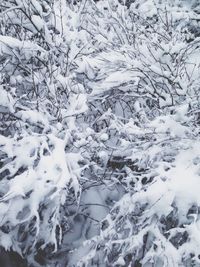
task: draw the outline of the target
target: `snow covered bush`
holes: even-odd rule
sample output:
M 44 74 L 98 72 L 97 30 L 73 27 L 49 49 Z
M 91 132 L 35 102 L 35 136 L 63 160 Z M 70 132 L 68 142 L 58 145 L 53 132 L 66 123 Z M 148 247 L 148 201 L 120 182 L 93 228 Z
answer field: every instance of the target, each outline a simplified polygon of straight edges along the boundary
M 7 250 L 13 250 L 25 258 L 29 266 L 160 266 L 199 266 L 199 195 L 198 191 L 199 165 L 199 93 L 200 75 L 199 40 L 198 33 L 192 29 L 198 29 L 197 6 L 183 1 L 138 0 L 125 2 L 116 0 L 100 1 L 35 0 L 9 1 L 2 0 L 0 6 L 0 185 L 0 246 Z
M 161 4 L 145 0 L 142 5 L 136 1 L 128 10 L 123 6 L 118 5 L 113 8 L 105 2 L 104 13 L 92 13 L 92 20 L 95 16 L 100 16 L 103 23 L 97 25 L 93 23 L 103 37 L 97 41 L 105 46 L 107 50 L 100 48 L 99 53 L 88 57 L 90 65 L 99 72 L 94 80 L 88 79 L 87 86 L 91 88 L 91 93 L 88 99 L 91 115 L 98 118 L 94 120 L 95 131 L 108 133 L 109 138 L 106 142 L 108 155 L 104 154 L 107 164 L 103 173 L 104 180 L 108 177 L 116 187 L 123 188 L 125 194 L 113 207 L 110 212 L 101 223 L 101 232 L 95 237 L 84 242 L 83 247 L 77 248 L 69 259 L 68 266 L 194 266 L 198 266 L 199 261 L 197 233 L 193 234 L 197 231 L 199 209 L 198 190 L 194 194 L 199 174 L 198 156 L 198 116 L 199 52 L 198 39 L 189 40 L 190 33 L 184 16 L 191 16 L 180 9 L 178 10 L 172 4 L 167 8 Z M 132 20 L 132 28 L 131 32 L 135 39 L 124 38 L 125 30 L 129 29 L 128 22 Z M 112 23 L 114 19 L 118 27 L 116 31 Z M 99 12 L 102 7 L 102 2 L 97 5 Z M 182 17 L 178 16 L 179 11 Z
M 0 48 L 1 66 L 1 85 L 0 89 L 1 95 L 0 105 L 1 119 L 1 139 L 0 143 L 1 159 L 1 193 L 0 203 L 2 207 L 0 229 L 1 240 L 0 245 L 7 249 L 12 249 L 27 259 L 28 263 L 36 267 L 37 255 L 38 251 L 47 249 L 48 253 L 56 251 L 62 240 L 62 232 L 67 226 L 68 220 L 63 214 L 64 205 L 68 198 L 79 202 L 80 192 L 79 179 L 84 168 L 81 164 L 83 158 L 78 151 L 73 151 L 72 143 L 76 132 L 76 118 L 87 110 L 86 99 L 81 89 L 74 83 L 71 71 L 73 63 L 73 58 L 78 56 L 79 52 L 82 48 L 76 37 L 72 35 L 70 40 L 68 32 L 71 24 L 66 27 L 69 20 L 62 22 L 62 12 L 71 11 L 71 20 L 75 19 L 78 11 L 74 12 L 66 5 L 65 1 L 51 1 L 30 1 L 2 1 L 1 6 L 1 22 Z M 70 45 L 71 40 L 78 42 Z M 64 42 L 67 34 L 68 41 Z

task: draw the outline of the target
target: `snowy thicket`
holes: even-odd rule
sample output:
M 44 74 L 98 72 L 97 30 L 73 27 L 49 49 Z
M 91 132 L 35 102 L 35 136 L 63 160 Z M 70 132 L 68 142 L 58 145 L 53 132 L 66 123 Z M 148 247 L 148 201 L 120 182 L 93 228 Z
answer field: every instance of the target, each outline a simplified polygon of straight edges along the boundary
M 200 113 L 199 87 L 200 83 L 200 6 L 197 1 L 167 0 L 134 0 L 130 1 L 102 0 L 95 2 L 91 0 L 76 1 L 62 0 L 1 0 L 0 7 L 0 247 L 16 252 L 27 261 L 27 265 L 32 267 L 47 266 L 52 267 L 135 266 L 154 267 L 200 266 L 200 141 L 199 137 Z

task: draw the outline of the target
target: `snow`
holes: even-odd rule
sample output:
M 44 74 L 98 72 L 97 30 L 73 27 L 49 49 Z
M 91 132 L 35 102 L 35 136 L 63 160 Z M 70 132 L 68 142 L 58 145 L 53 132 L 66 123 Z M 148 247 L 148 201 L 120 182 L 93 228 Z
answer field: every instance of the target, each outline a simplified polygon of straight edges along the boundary
M 39 267 L 39 253 L 43 256 L 44 266 L 52 267 L 135 266 L 140 264 L 145 267 L 199 266 L 199 230 L 200 224 L 199 215 L 200 199 L 199 188 L 200 164 L 199 115 L 200 108 L 199 97 L 200 71 L 199 42 L 198 7 L 184 1 L 135 0 L 129 5 L 128 1 L 123 5 L 118 0 L 104 1 L 66 1 L 16 0 L 16 4 L 2 0 L 1 15 L 0 58 L 0 239 L 0 247 L 15 251 L 27 259 L 28 265 Z
M 61 115 L 62 113 L 63 118 L 78 115 L 87 111 L 88 108 L 86 103 L 87 101 L 87 99 L 85 95 L 83 94 L 77 94 L 79 95 L 74 95 L 70 97 L 70 102 L 71 104 L 66 111 L 66 109 L 61 110 Z
M 10 36 L 6 36 L 0 35 L 0 41 L 1 47 L 0 45 L 1 50 L 1 54 L 6 53 L 9 51 L 8 48 L 11 49 L 22 49 L 22 47 L 25 51 L 28 50 L 36 50 L 43 51 L 43 49 L 39 46 L 38 45 L 33 43 L 29 41 L 21 41 L 17 39 Z
M 176 137 L 184 137 L 187 135 L 188 129 L 187 127 L 183 125 L 179 122 L 176 121 L 178 115 L 176 114 L 175 120 L 174 118 L 169 116 L 167 117 L 159 117 L 155 119 L 155 120 L 151 122 L 149 126 L 155 128 L 155 132 L 158 133 L 165 133 L 170 132 L 171 136 Z
M 106 133 L 104 133 L 100 135 L 100 140 L 104 142 L 108 140 L 109 138 L 108 134 Z
M 1 94 L 0 101 L 0 108 L 1 112 L 3 112 L 7 110 L 12 113 L 14 113 L 14 106 L 15 102 L 11 94 L 5 90 L 1 85 L 0 88 L 0 96 Z
M 35 124 L 41 124 L 45 126 L 49 125 L 48 124 L 48 120 L 44 115 L 37 111 L 33 110 L 22 110 L 24 111 L 19 111 L 16 113 L 16 117 L 17 116 L 23 120 L 21 121 L 28 122 Z
M 37 15 L 33 15 L 31 18 L 32 21 L 36 27 L 37 27 L 38 31 L 42 30 L 44 26 L 44 22 L 41 17 Z
M 42 7 L 39 2 L 38 0 L 31 0 L 31 3 L 36 11 L 37 11 L 40 16 L 42 16 L 43 11 L 42 13 Z

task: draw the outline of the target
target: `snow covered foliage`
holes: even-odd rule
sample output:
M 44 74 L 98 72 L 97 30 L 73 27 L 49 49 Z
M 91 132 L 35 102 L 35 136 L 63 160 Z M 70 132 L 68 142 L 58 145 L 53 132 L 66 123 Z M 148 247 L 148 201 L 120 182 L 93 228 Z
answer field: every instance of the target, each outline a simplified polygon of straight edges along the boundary
M 199 87 L 200 81 L 199 10 L 198 1 L 146 0 L 125 1 L 109 0 L 94 1 L 90 0 L 77 1 L 61 0 L 2 0 L 0 4 L 0 220 L 0 245 L 4 250 L 16 252 L 27 261 L 27 266 L 38 267 L 43 266 L 50 267 L 135 266 L 154 267 L 183 266 L 200 266 L 200 241 L 199 237 L 200 215 L 199 179 L 200 175 L 199 132 L 200 116 Z

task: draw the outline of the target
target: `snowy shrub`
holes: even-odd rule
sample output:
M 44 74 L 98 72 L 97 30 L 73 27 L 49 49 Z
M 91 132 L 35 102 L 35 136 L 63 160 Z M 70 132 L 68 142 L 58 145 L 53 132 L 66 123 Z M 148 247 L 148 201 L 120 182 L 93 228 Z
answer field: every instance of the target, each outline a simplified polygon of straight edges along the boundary
M 199 141 L 199 67 L 198 6 L 186 1 L 171 1 L 147 0 L 123 1 L 111 0 L 107 1 L 23 0 L 6 1 L 2 0 L 0 6 L 0 191 L 0 247 L 16 252 L 26 259 L 28 266 L 145 266 L 200 266 L 198 231 L 200 202 L 198 189 L 200 156 L 198 151 Z

